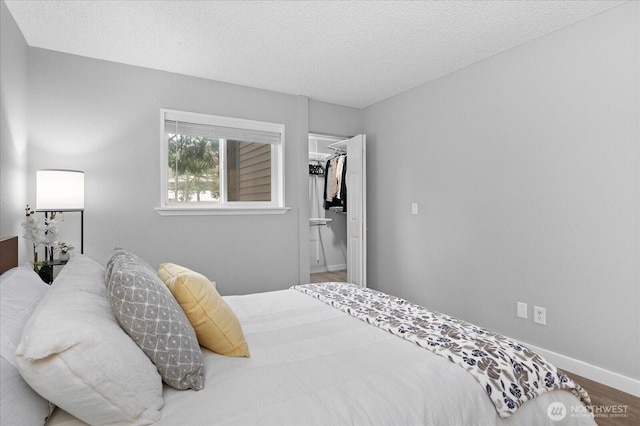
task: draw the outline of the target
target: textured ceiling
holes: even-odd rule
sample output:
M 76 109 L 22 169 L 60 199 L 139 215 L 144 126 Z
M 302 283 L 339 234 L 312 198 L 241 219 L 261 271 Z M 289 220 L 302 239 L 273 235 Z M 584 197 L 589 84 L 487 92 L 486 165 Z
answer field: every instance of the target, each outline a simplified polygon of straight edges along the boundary
M 85 1 L 5 1 L 9 9 L 30 46 L 282 92 L 348 106 L 363 107 L 417 86 L 618 5 L 625 1 L 523 1 L 519 0 L 483 1 L 232 1 Z

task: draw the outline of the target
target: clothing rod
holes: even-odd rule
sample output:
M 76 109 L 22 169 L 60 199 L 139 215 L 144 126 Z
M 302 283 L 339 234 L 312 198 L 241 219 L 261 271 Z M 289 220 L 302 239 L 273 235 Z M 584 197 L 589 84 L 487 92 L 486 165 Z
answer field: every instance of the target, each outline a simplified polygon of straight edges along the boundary
M 347 139 L 327 145 L 327 147 L 333 149 L 337 150 L 341 150 L 346 151 L 347 147 Z

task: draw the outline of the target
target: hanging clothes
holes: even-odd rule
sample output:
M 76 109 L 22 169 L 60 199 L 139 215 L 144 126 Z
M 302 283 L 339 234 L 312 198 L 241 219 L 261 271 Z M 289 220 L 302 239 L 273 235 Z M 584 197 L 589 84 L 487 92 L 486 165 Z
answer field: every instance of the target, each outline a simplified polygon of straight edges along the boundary
M 332 180 L 331 194 L 333 198 L 339 198 L 339 194 L 341 185 L 344 160 L 347 157 L 344 155 L 340 155 L 336 160 L 335 173 Z
M 342 201 L 343 212 L 347 213 L 347 157 L 345 154 L 344 159 L 342 175 L 340 190 L 338 198 Z
M 325 172 L 324 167 L 320 164 L 315 164 L 310 162 L 309 165 L 309 175 L 312 176 L 324 176 Z
M 347 158 L 346 154 L 340 154 L 328 159 L 325 169 L 324 208 L 328 210 L 332 207 L 342 207 L 343 212 L 347 212 L 347 193 L 346 184 Z
M 335 172 L 335 164 L 333 160 L 335 158 L 329 158 L 325 167 L 325 173 L 324 200 L 326 202 L 331 202 L 333 199 L 330 188 L 331 188 L 331 183 L 333 179 Z M 325 210 L 329 208 L 325 206 Z

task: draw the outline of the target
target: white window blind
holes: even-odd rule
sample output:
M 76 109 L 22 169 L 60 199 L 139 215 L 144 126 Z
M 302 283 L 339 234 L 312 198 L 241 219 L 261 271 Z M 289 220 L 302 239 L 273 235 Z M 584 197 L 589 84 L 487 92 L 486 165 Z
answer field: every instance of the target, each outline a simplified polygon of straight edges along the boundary
M 247 129 L 188 122 L 171 120 L 165 119 L 165 133 L 178 134 L 198 137 L 215 138 L 248 142 L 271 144 L 279 144 L 281 140 L 281 134 L 279 133 L 261 130 Z

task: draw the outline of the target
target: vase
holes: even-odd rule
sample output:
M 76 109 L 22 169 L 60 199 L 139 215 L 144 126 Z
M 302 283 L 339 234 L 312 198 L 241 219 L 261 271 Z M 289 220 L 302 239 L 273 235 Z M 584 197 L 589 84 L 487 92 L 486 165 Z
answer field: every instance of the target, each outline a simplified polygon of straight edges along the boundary
M 39 272 L 38 263 L 38 254 L 34 247 L 34 260 L 33 267 L 34 265 L 34 270 L 36 273 Z
M 68 261 L 70 257 L 70 253 L 68 252 L 64 252 L 66 253 L 60 253 L 59 259 L 64 261 Z

